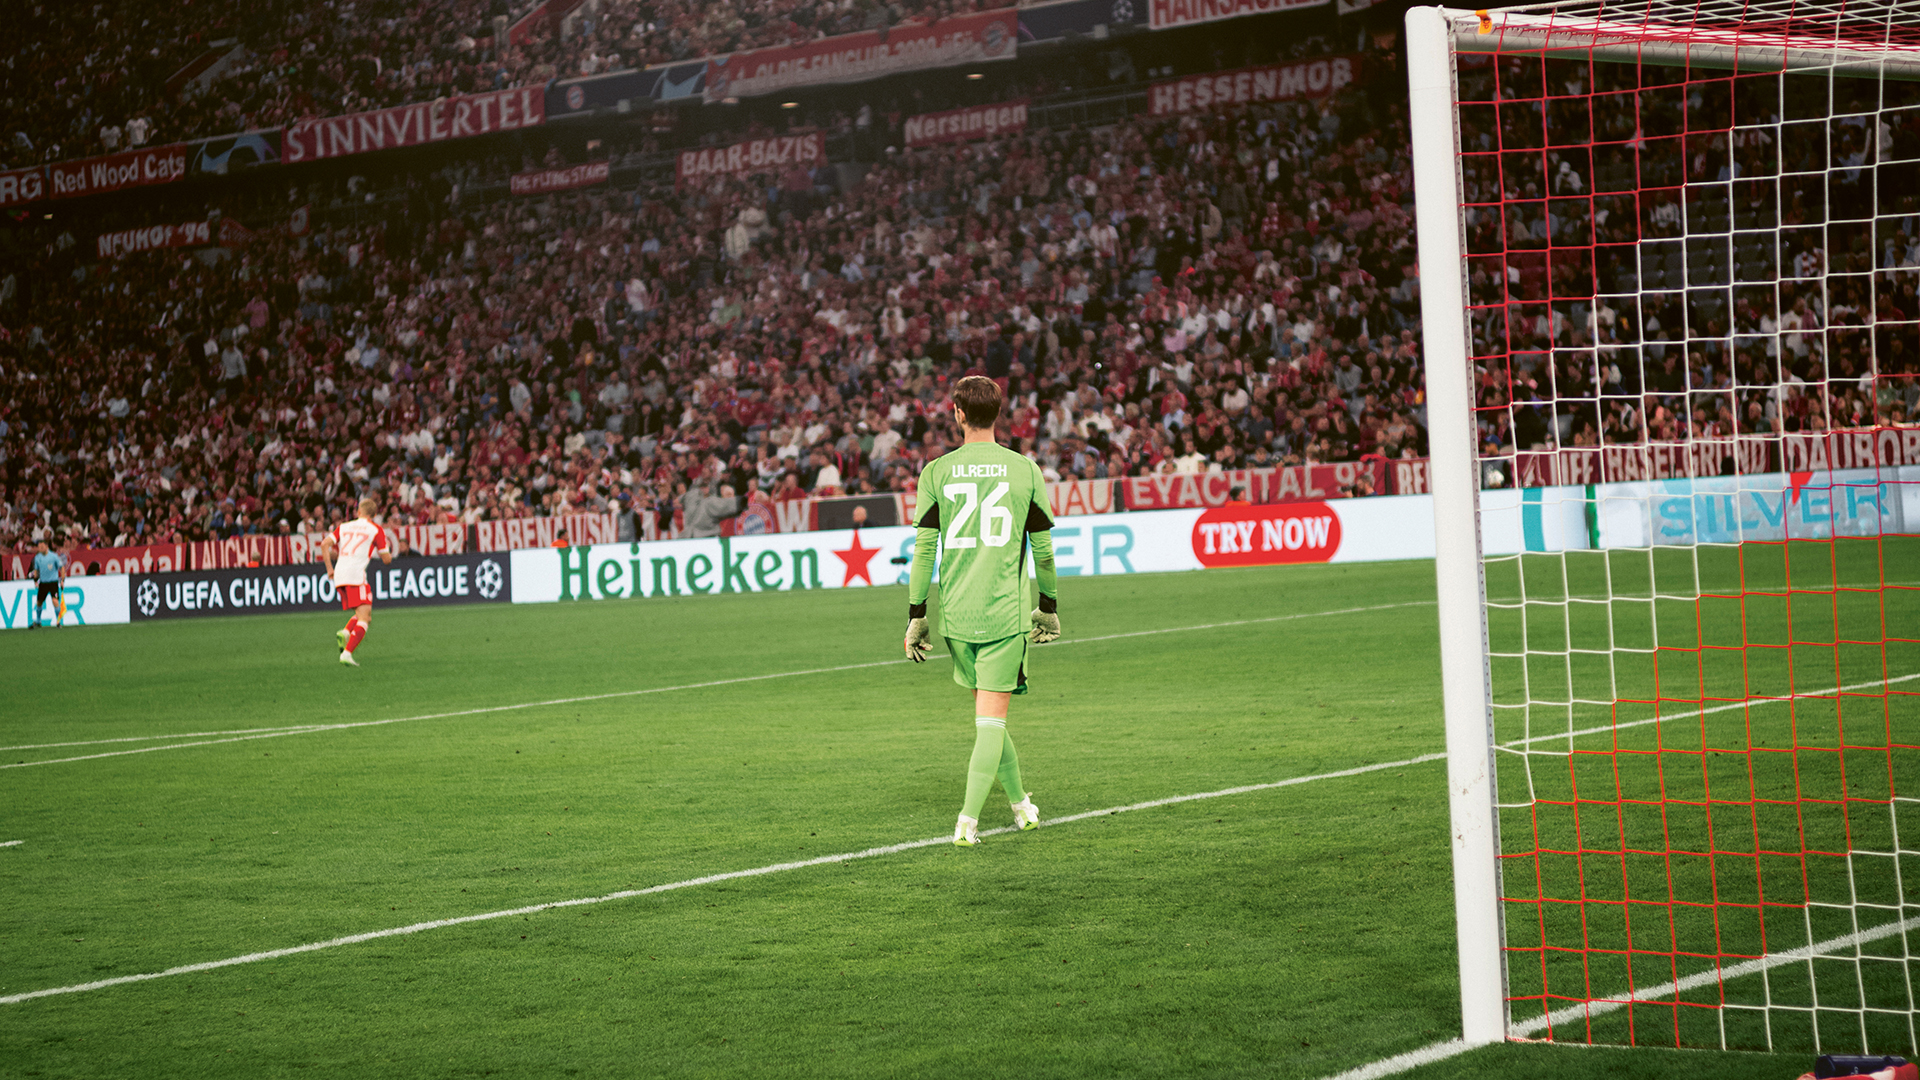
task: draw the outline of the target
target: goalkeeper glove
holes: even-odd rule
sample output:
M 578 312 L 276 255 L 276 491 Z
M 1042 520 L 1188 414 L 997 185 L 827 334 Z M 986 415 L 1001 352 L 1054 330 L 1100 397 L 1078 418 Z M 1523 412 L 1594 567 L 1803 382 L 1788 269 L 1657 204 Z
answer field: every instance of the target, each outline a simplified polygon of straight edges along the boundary
M 1030 641 L 1034 644 L 1043 644 L 1051 642 L 1059 638 L 1061 632 L 1060 623 L 1057 613 L 1057 598 L 1041 594 L 1038 599 L 1038 606 L 1031 614 L 1032 630 Z
M 910 605 L 909 620 L 904 641 L 904 646 L 907 657 L 916 663 L 923 663 L 927 659 L 931 637 L 931 631 L 926 615 L 926 604 Z

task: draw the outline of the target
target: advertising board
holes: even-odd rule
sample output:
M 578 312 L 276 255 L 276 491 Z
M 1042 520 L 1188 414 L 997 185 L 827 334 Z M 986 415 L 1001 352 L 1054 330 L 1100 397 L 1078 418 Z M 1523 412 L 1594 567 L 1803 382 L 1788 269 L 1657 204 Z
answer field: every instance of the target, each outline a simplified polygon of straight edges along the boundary
M 129 579 L 125 574 L 68 577 L 62 585 L 61 594 L 66 606 L 65 619 L 59 624 L 64 627 L 125 623 L 129 622 Z M 51 626 L 56 618 L 56 608 L 49 599 L 43 613 L 36 613 L 37 583 L 30 581 L 0 581 L 0 630 L 26 629 L 33 624 L 38 614 L 44 617 L 42 625 Z
M 137 620 L 240 614 L 339 610 L 338 594 L 319 564 L 304 564 L 131 576 L 132 617 Z M 375 561 L 367 570 L 376 606 L 425 606 L 508 601 L 513 594 L 508 562 L 497 556 L 475 553 L 399 560 L 388 566 Z
M 1077 516 L 1057 520 L 1052 533 L 1057 573 L 1066 578 L 1245 566 L 1432 558 L 1434 546 L 1430 496 L 1404 496 Z M 916 530 L 908 526 L 800 533 L 783 533 L 512 551 L 515 603 L 851 588 L 906 583 L 908 567 L 891 561 L 912 557 Z

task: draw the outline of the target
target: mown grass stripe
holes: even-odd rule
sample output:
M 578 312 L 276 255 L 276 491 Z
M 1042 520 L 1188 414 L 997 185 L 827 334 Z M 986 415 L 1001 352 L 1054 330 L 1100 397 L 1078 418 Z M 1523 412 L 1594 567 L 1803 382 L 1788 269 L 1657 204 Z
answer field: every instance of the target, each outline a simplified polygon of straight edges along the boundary
M 735 880 L 883 856 L 951 843 L 951 837 L 942 836 L 803 860 L 713 874 L 644 888 L 618 891 L 598 896 L 556 901 L 382 929 L 322 941 L 181 966 L 155 972 L 121 976 L 79 984 L 0 996 L 0 1004 L 14 1004 L 34 999 L 80 993 L 309 953 L 438 929 L 519 916 L 551 910 L 588 906 Z M 1060 817 L 1041 822 L 1042 827 L 1058 826 L 1089 819 L 1189 802 L 1275 789 L 1443 760 L 1445 754 L 1431 754 L 1409 759 L 1215 791 L 1170 797 Z M 983 838 L 1017 831 L 1012 825 L 979 832 Z
M 278 737 L 566 705 L 628 697 L 703 689 L 771 680 L 901 665 L 910 662 L 904 658 L 730 678 L 696 683 L 622 691 L 377 720 L 310 725 L 273 729 L 243 729 L 232 732 L 101 740 L 101 743 L 173 738 L 199 739 L 194 741 L 61 758 L 0 764 L 0 770 L 68 763 Z M 1055 641 L 1052 646 L 1079 644 L 1178 633 L 1433 605 L 1433 600 L 1405 602 L 1102 635 Z M 200 735 L 230 735 L 234 737 L 204 738 Z M 47 747 L 87 743 L 41 744 Z M 36 748 L 24 746 L 0 749 L 22 750 Z M 933 654 L 932 659 L 945 658 L 947 654 Z

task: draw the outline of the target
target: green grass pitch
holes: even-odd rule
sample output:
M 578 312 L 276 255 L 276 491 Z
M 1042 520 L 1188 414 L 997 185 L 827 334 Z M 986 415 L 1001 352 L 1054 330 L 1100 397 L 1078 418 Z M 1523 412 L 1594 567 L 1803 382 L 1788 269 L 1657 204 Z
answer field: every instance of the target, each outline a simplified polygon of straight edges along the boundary
M 877 590 L 377 613 L 357 671 L 334 663 L 335 616 L 256 616 L 7 635 L 0 739 L 0 823 L 0 856 L 0 996 L 80 984 L 414 924 L 569 900 L 947 835 L 959 804 L 972 734 L 970 704 L 941 659 L 919 668 L 897 659 L 904 591 Z M 0 1005 L 0 1077 L 1256 1077 L 1321 1078 L 1458 1034 L 1444 762 L 1436 761 L 1089 818 L 958 850 L 944 844 L 623 899 L 444 927 L 236 966 Z M 1009 724 L 1045 818 L 1432 756 L 1443 748 L 1431 563 L 1225 571 L 1063 581 L 1064 641 L 1035 651 L 1032 694 L 1015 700 Z M 1795 1077 L 1807 1056 L 1515 1046 L 1489 1048 L 1403 1074 L 1413 1077 Z M 425 716 L 459 714 L 48 764 L 38 762 L 210 739 L 159 737 Z M 997 791 L 982 826 L 1011 822 Z

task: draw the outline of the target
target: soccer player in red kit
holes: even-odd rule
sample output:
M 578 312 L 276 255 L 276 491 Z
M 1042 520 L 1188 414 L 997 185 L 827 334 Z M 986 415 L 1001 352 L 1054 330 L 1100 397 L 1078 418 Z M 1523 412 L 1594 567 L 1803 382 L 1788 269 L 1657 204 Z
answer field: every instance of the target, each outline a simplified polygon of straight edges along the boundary
M 358 518 L 334 527 L 322 541 L 322 560 L 341 600 L 343 609 L 353 612 L 345 627 L 335 635 L 340 648 L 339 661 L 342 665 L 359 666 L 353 654 L 367 633 L 372 608 L 372 597 L 366 574 L 373 553 L 378 552 L 384 564 L 392 564 L 393 554 L 390 538 L 372 518 L 378 504 L 373 498 L 362 498 L 358 505 Z

